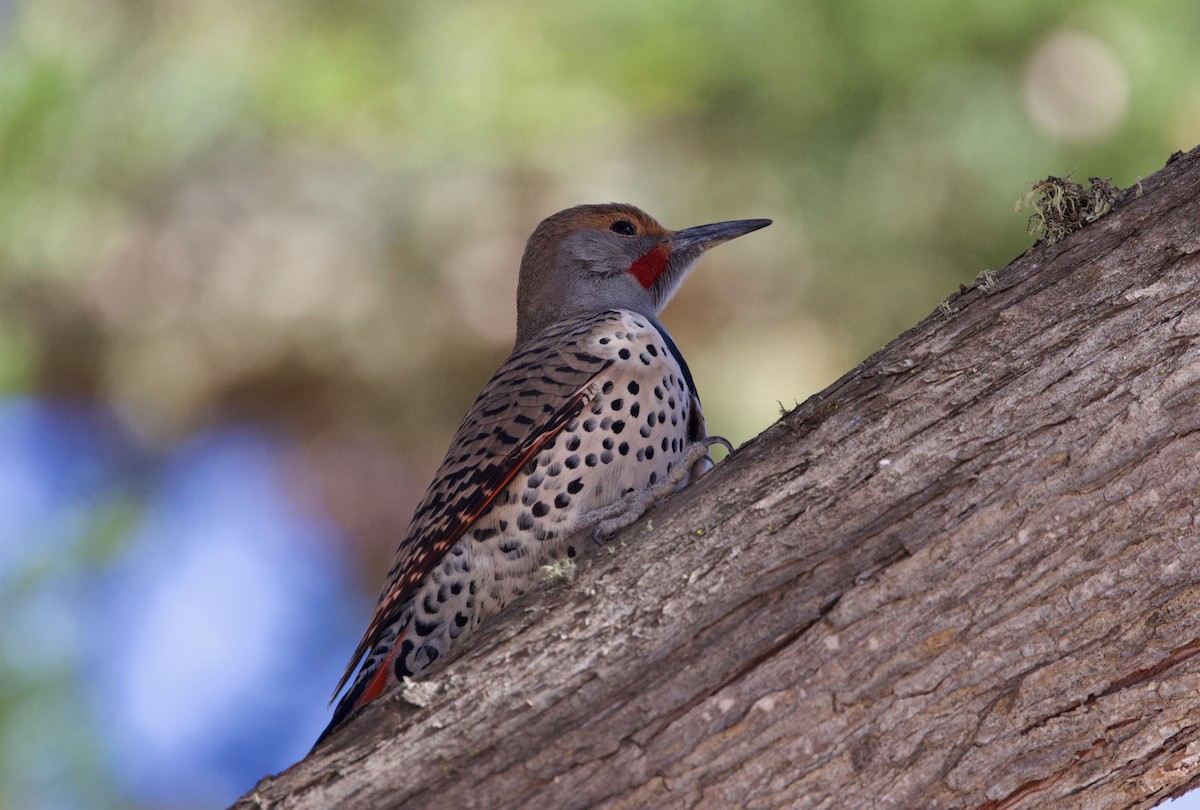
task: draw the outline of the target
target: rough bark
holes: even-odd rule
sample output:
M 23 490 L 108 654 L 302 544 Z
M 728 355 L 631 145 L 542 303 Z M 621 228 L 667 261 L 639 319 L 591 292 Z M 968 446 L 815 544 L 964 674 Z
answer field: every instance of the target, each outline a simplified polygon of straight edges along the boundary
M 448 670 L 408 694 L 380 699 L 328 745 L 279 776 L 264 779 L 237 807 L 1024 807 L 1147 807 L 1200 783 L 1200 180 L 1199 148 L 1126 193 L 1115 211 L 1058 243 L 1040 246 L 995 275 L 995 285 L 976 283 L 823 392 L 805 402 L 702 479 L 591 556 L 568 582 L 550 583 L 491 623 Z

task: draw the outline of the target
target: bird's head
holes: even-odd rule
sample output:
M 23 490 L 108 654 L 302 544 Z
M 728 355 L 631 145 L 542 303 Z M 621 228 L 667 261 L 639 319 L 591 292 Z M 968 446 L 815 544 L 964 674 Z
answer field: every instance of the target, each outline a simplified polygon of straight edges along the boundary
M 713 246 L 769 225 L 772 220 L 758 219 L 722 222 L 674 231 L 665 228 L 646 213 L 631 205 L 614 203 L 576 206 L 542 220 L 528 241 L 520 269 L 517 299 L 517 347 L 548 327 L 567 318 L 616 308 L 627 309 L 654 317 L 662 310 L 697 259 Z

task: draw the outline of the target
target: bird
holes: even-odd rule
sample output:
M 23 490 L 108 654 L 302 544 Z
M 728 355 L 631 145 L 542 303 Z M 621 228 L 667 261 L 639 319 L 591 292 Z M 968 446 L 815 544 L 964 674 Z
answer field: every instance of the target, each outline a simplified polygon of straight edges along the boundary
M 542 566 L 573 560 L 589 539 L 600 542 L 712 467 L 710 446 L 729 442 L 707 433 L 695 382 L 683 357 L 658 316 L 702 254 L 712 247 L 772 224 L 768 219 L 732 220 L 672 231 L 632 204 L 612 203 L 575 206 L 543 219 L 527 241 L 518 275 L 516 340 L 513 351 L 482 390 L 462 422 L 397 551 L 368 626 L 334 692 L 335 699 L 358 670 L 314 748 L 340 728 L 355 710 L 408 680 L 431 674 L 481 623 L 538 583 Z

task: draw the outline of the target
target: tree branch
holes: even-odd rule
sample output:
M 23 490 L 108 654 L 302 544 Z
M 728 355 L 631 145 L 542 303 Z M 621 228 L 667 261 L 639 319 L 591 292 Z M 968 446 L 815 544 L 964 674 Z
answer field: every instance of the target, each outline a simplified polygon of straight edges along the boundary
M 1200 783 L 1200 291 L 1200 149 L 1174 160 L 1119 201 L 1117 210 L 1057 244 L 1040 246 L 995 275 L 995 285 L 972 286 L 826 390 L 807 401 L 689 488 L 592 555 L 569 583 L 548 584 L 490 623 L 447 670 L 412 691 L 378 700 L 325 747 L 277 777 L 264 779 L 237 807 L 853 807 L 1146 807 Z

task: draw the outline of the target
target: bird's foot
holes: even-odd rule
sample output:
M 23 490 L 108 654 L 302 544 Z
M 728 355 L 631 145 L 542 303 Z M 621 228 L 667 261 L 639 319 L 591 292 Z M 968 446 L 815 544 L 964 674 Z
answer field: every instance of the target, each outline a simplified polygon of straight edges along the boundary
M 592 537 L 595 542 L 602 542 L 619 530 L 633 523 L 659 501 L 668 496 L 691 477 L 693 468 L 699 462 L 707 458 L 711 463 L 710 448 L 716 444 L 722 445 L 729 453 L 733 451 L 731 443 L 722 437 L 712 436 L 695 442 L 688 446 L 681 457 L 675 461 L 669 473 L 662 479 L 642 490 L 631 490 L 618 500 L 608 505 L 584 514 L 579 523 L 580 529 L 593 526 Z

